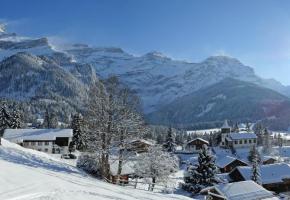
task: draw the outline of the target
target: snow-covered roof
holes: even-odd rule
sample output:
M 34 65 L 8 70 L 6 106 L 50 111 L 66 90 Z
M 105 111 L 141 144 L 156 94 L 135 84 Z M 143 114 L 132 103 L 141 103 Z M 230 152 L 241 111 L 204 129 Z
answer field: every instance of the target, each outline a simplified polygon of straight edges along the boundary
M 223 168 L 229 164 L 236 160 L 238 160 L 246 164 L 247 164 L 247 163 L 237 158 L 229 156 L 226 156 L 222 157 L 218 157 L 218 158 L 215 163 L 216 163 L 216 164 L 219 168 Z
M 135 170 L 134 172 L 134 168 L 135 162 L 133 161 L 129 161 L 125 162 L 122 166 L 122 170 L 121 175 L 127 175 L 134 174 Z M 118 161 L 112 161 L 110 164 L 110 171 L 111 175 L 116 176 L 118 173 L 118 163 L 119 165 Z
M 220 128 L 224 129 L 227 128 L 231 128 L 229 125 L 227 120 L 225 120 L 223 126 Z
M 192 140 L 187 143 L 188 144 L 194 141 L 199 140 L 204 142 L 208 144 L 210 143 L 208 141 L 201 138 L 196 138 Z
M 57 136 L 58 137 L 72 137 L 73 135 L 73 130 L 71 129 L 6 129 L 4 132 L 3 138 L 8 140 L 12 142 L 19 143 L 24 141 L 25 140 L 55 140 Z
M 257 137 L 255 133 L 229 133 L 229 135 L 230 139 L 234 140 L 247 139 L 256 139 Z
M 233 200 L 248 200 L 265 199 L 269 199 L 274 200 L 274 199 L 278 200 L 278 198 L 274 196 L 271 192 L 263 188 L 263 187 L 252 181 L 240 181 L 242 182 L 229 183 L 225 184 L 221 184 L 217 186 L 215 186 L 215 188 L 220 194 L 222 196 L 226 197 L 226 199 Z
M 262 184 L 280 183 L 283 182 L 283 179 L 290 179 L 290 167 L 288 164 L 284 163 L 275 163 L 277 164 L 261 165 L 260 168 L 261 174 L 261 178 Z M 252 167 L 246 166 L 242 166 L 236 168 L 241 174 L 245 180 L 251 180 L 252 172 Z
M 154 143 L 153 141 L 150 141 L 142 139 L 134 139 L 136 140 L 131 140 L 130 143 L 134 143 L 139 142 L 147 144 L 151 146 L 155 144 Z

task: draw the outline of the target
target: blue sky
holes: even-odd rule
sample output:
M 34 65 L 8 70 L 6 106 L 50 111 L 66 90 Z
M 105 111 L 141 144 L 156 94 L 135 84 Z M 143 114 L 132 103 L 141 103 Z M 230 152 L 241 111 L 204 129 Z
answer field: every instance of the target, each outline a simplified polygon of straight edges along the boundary
M 27 36 L 50 36 L 57 43 L 77 42 L 86 43 L 96 46 L 114 46 L 122 48 L 130 53 L 141 55 L 153 50 L 160 51 L 173 58 L 198 62 L 212 55 L 228 55 L 237 58 L 247 65 L 254 67 L 257 73 L 266 78 L 274 78 L 285 84 L 290 84 L 290 0 L 272 0 L 45 0 L 0 0 L 0 20 L 8 23 L 8 30 Z

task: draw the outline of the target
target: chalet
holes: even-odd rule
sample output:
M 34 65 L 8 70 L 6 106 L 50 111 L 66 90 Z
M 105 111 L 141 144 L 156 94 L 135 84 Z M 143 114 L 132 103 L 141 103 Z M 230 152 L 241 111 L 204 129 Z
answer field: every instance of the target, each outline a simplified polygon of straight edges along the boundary
M 136 140 L 132 140 L 129 144 L 128 151 L 133 151 L 139 153 L 149 152 L 148 151 L 148 150 L 152 145 L 153 147 L 154 143 L 143 139 L 138 139 Z
M 203 145 L 207 145 L 208 147 L 209 143 L 209 142 L 201 138 L 198 138 L 194 139 L 188 142 L 185 147 L 185 151 L 194 153 L 198 153 L 202 148 Z
M 48 153 L 54 154 L 67 153 L 68 151 L 69 143 L 70 143 L 72 139 L 73 133 L 72 129 L 6 129 L 4 132 L 3 138 L 9 141 L 20 145 L 26 148 L 32 149 Z
M 119 178 L 120 179 L 119 183 L 126 184 L 130 183 L 129 182 L 129 177 L 133 176 L 135 172 L 134 169 L 134 164 L 136 164 L 132 161 L 127 161 L 122 165 L 122 169 L 121 174 Z M 110 176 L 111 180 L 110 181 L 115 184 L 117 183 L 118 179 L 118 162 L 116 161 L 114 161 L 110 163 Z
M 279 200 L 279 198 L 274 196 L 272 193 L 256 183 L 252 181 L 243 181 L 239 182 L 222 184 L 215 186 L 203 189 L 201 192 L 203 194 L 207 194 L 207 199 L 216 200 L 271 200 Z
M 260 169 L 261 173 L 261 180 L 263 187 L 267 189 L 268 190 L 273 191 L 277 193 L 290 191 L 290 167 L 288 164 L 284 163 L 275 163 L 277 164 L 261 165 Z M 229 174 L 230 179 L 234 182 L 249 180 L 251 180 L 252 172 L 252 167 L 242 166 L 244 167 L 238 167 L 233 170 Z
M 231 171 L 235 168 L 239 166 L 248 166 L 248 164 L 246 162 L 234 157 L 228 156 L 224 156 L 226 157 L 222 157 L 216 160 L 216 165 L 219 169 L 221 173 L 227 173 Z
M 268 156 L 264 156 L 262 159 L 262 161 L 263 165 L 272 164 L 276 163 L 278 160 L 274 157 Z

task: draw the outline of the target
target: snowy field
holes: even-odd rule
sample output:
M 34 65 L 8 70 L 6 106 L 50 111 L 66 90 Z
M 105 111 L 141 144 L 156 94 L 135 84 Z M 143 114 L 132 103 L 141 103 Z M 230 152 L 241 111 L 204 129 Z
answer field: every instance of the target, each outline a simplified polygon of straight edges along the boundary
M 118 200 L 168 200 L 186 200 L 193 199 L 180 195 L 157 193 L 153 193 L 110 184 L 97 180 L 86 175 L 71 165 L 63 162 L 62 159 L 56 158 L 44 153 L 23 148 L 15 144 L 11 144 L 3 139 L 3 146 L 0 146 L 0 199 L 3 200 L 107 200 L 111 199 Z

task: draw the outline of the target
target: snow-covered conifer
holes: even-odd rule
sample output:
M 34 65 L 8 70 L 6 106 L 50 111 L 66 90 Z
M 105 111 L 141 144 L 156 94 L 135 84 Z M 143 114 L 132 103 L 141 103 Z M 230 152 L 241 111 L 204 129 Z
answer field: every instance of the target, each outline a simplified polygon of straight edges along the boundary
M 255 158 L 256 160 L 257 158 L 258 163 L 262 162 L 261 161 L 261 157 L 256 147 L 254 145 L 251 150 L 249 152 L 248 159 L 250 163 L 253 163 Z
M 271 139 L 270 133 L 267 128 L 265 128 L 263 134 L 263 152 L 266 154 L 270 154 L 272 152 L 272 148 Z
M 164 150 L 168 151 L 169 152 L 174 152 L 176 148 L 176 146 L 174 134 L 172 128 L 173 127 L 169 127 L 165 143 L 163 145 Z
M 74 145 L 77 150 L 84 150 L 86 146 L 86 141 L 84 127 L 84 121 L 82 115 L 78 113 L 78 114 L 73 115 L 71 125 L 72 130 L 73 128 L 73 132 L 72 145 Z
M 217 182 L 216 173 L 217 168 L 215 164 L 215 160 L 213 155 L 211 155 L 210 151 L 206 145 L 204 145 L 200 153 L 199 154 L 198 160 L 198 164 L 194 165 L 189 165 L 187 170 L 186 173 L 185 179 L 185 183 L 183 186 L 184 189 L 189 191 L 192 192 L 198 193 L 202 188 L 212 185 Z
M 260 163 L 258 156 L 258 154 L 256 150 L 254 154 L 253 153 L 252 164 L 252 175 L 251 179 L 258 184 L 262 185 L 261 184 L 261 176 L 259 163 Z

